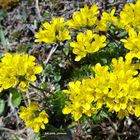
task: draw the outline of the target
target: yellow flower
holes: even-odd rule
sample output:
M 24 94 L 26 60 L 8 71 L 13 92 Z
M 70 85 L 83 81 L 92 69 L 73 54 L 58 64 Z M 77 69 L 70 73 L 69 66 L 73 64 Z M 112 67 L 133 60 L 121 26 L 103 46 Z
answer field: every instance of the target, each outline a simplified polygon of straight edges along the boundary
M 40 28 L 38 33 L 35 34 L 36 39 L 35 42 L 44 42 L 48 44 L 50 44 L 54 43 L 58 41 L 63 41 L 71 39 L 71 36 L 69 34 L 69 30 L 65 27 L 66 25 L 65 21 L 64 23 L 64 18 L 54 18 L 53 16 L 52 21 L 51 23 L 47 22 L 46 21 L 43 25 L 43 29 L 41 28 Z
M 94 66 L 96 67 L 92 67 L 92 68 L 95 73 L 95 75 L 94 82 L 93 82 L 90 84 L 94 83 L 94 91 L 95 97 L 95 101 L 97 101 L 97 106 L 98 106 L 97 108 L 99 109 L 99 105 L 100 107 L 102 106 L 98 104 L 100 104 L 104 102 L 102 99 L 108 94 L 110 86 L 109 83 L 109 76 L 110 76 L 108 71 L 108 67 L 106 66 L 102 66 L 98 63 Z
M 23 107 L 22 105 L 20 109 L 21 111 L 19 113 L 21 119 L 23 119 L 28 127 L 33 129 L 36 133 L 40 131 L 40 127 L 42 129 L 45 129 L 45 124 L 49 123 L 48 122 L 48 114 L 44 111 L 46 110 L 41 110 L 43 111 L 39 112 L 39 107 L 37 103 L 33 102 L 32 101 L 28 107 Z
M 135 106 L 135 115 L 136 117 L 140 117 L 140 102 L 139 100 L 139 104 Z
M 125 6 L 121 12 L 120 13 L 120 19 L 118 25 L 120 28 L 123 28 L 127 30 L 128 32 L 130 28 L 134 27 L 140 29 L 140 11 L 139 13 L 140 5 L 140 0 L 137 0 L 136 4 L 131 3 L 127 4 L 125 4 Z
M 89 53 L 93 53 L 98 51 L 99 49 L 104 47 L 106 46 L 105 41 L 106 41 L 106 37 L 103 35 L 101 36 L 97 34 L 93 34 L 92 30 L 87 30 L 87 32 L 85 33 L 79 33 L 77 36 L 77 42 L 75 41 L 70 43 L 70 46 L 73 47 L 73 53 L 77 55 L 75 59 L 75 61 L 79 61 Z
M 115 9 L 112 9 L 110 13 L 104 12 L 102 14 L 101 19 L 96 21 L 96 25 L 97 25 L 96 29 L 102 31 L 106 31 L 111 23 L 112 24 L 118 25 L 118 19 L 115 15 L 114 17 L 115 11 Z
M 78 121 L 82 116 L 84 114 L 90 117 L 92 113 L 96 111 L 96 110 L 92 105 L 93 99 L 94 101 L 94 97 L 91 93 L 91 90 L 85 86 L 83 85 L 85 84 L 81 85 L 83 84 L 79 81 L 74 82 L 70 82 L 69 85 L 69 90 L 65 90 L 63 91 L 70 94 L 69 100 L 70 98 L 70 101 L 66 103 L 66 105 L 63 109 L 63 111 L 62 109 L 63 114 L 67 114 L 71 113 L 75 121 Z M 83 80 L 82 82 L 84 83 L 85 81 Z
M 139 47 L 140 41 L 140 32 L 137 33 L 133 28 L 130 28 L 129 31 L 129 37 L 126 39 L 121 39 L 122 42 L 124 42 L 124 47 L 128 49 L 129 51 L 128 55 L 127 53 L 126 55 L 126 59 L 129 59 L 130 60 L 135 57 L 139 59 L 140 59 L 140 45 Z
M 14 54 L 6 53 L 4 57 L 1 59 L 0 66 L 0 91 L 4 90 L 2 89 L 7 89 L 13 87 L 17 87 L 15 86 L 19 85 L 20 89 L 25 92 L 28 87 L 29 83 L 36 80 L 36 76 L 35 75 L 40 73 L 42 71 L 42 67 L 39 65 L 36 66 L 35 61 L 35 57 L 33 56 L 29 56 L 26 54 Z
M 77 11 L 73 13 L 72 18 L 72 19 L 67 21 L 67 22 L 69 26 L 69 28 L 78 29 L 82 27 L 86 27 L 86 26 L 90 27 L 94 26 L 97 19 L 96 15 L 99 13 L 98 8 L 96 5 L 92 5 L 91 9 L 90 7 L 89 9 L 87 5 L 85 5 L 84 8 L 81 8 L 80 11 Z
M 20 90 L 24 92 L 26 92 L 27 89 L 29 85 L 29 82 L 27 81 L 21 81 L 19 85 Z

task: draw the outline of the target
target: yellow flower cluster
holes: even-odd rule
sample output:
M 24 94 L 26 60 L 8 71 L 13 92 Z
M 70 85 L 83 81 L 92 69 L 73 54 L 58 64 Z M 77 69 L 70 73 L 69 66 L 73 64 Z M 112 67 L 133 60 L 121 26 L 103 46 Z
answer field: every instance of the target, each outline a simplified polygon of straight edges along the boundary
M 75 59 L 75 61 L 77 61 L 82 60 L 80 59 L 84 57 L 88 54 L 86 53 L 92 53 L 96 52 L 101 48 L 105 47 L 106 45 L 105 40 L 106 42 L 106 37 L 104 35 L 100 36 L 101 35 L 95 34 L 91 31 L 93 30 L 87 30 L 87 32 L 83 33 L 82 32 L 77 35 L 77 42 L 75 41 L 70 43 L 70 46 L 73 47 L 73 53 L 77 55 Z
M 39 132 L 40 128 L 43 129 L 45 129 L 45 124 L 49 123 L 48 122 L 48 114 L 44 111 L 46 110 L 41 110 L 43 111 L 39 112 L 39 105 L 37 103 L 33 102 L 32 101 L 28 107 L 21 106 L 20 110 L 21 110 L 19 113 L 21 119 L 23 119 L 28 127 L 33 129 L 35 133 Z
M 38 33 L 35 34 L 36 39 L 35 42 L 44 42 L 48 44 L 50 44 L 54 43 L 58 41 L 63 41 L 71 39 L 71 36 L 69 34 L 69 30 L 64 26 L 66 26 L 66 22 L 64 22 L 64 18 L 54 18 L 53 16 L 52 21 L 51 23 L 47 22 L 46 21 L 43 25 L 43 29 L 41 28 L 40 28 Z
M 35 81 L 36 79 L 35 73 L 36 74 L 38 74 L 42 71 L 42 67 L 39 65 L 36 66 L 35 61 L 35 57 L 33 56 L 29 56 L 26 54 L 14 54 L 6 53 L 4 57 L 1 59 L 0 66 L 0 92 L 5 89 L 12 88 L 10 87 L 15 87 L 19 86 L 20 90 L 25 91 L 26 91 L 27 88 L 29 84 L 29 82 Z
M 137 0 L 136 4 L 131 3 L 127 4 L 125 4 L 125 6 L 121 12 L 120 13 L 120 20 L 118 26 L 121 28 L 123 28 L 127 30 L 128 32 L 129 28 L 134 27 L 140 29 L 140 11 L 139 13 L 140 5 L 140 0 Z
M 82 27 L 96 27 L 96 29 L 101 31 L 105 31 L 107 30 L 110 23 L 115 25 L 119 27 L 127 30 L 128 31 L 130 27 L 135 27 L 139 29 L 140 29 L 140 11 L 139 13 L 140 5 L 140 0 L 136 0 L 138 1 L 134 4 L 133 3 L 125 4 L 125 6 L 121 12 L 120 13 L 118 17 L 116 16 L 115 15 L 115 9 L 111 10 L 111 12 L 103 12 L 101 16 L 101 19 L 98 19 L 97 16 L 99 12 L 98 8 L 96 5 L 92 5 L 91 9 L 90 7 L 89 9 L 87 5 L 85 5 L 85 7 L 80 9 L 80 11 L 76 11 L 72 16 L 72 19 L 68 20 L 68 22 L 69 28 L 78 29 Z
M 124 42 L 124 47 L 128 49 L 129 51 L 130 52 L 126 54 L 126 59 L 130 59 L 130 60 L 135 57 L 139 59 L 140 59 L 140 44 L 139 46 L 140 42 L 140 30 L 138 33 L 132 28 L 130 28 L 129 31 L 129 37 L 126 39 L 121 39 L 122 42 Z
M 73 13 L 72 17 L 73 18 L 67 21 L 67 22 L 69 26 L 69 28 L 78 29 L 80 29 L 82 27 L 95 27 L 96 25 L 96 29 L 102 31 L 106 31 L 108 29 L 109 23 L 115 23 L 113 24 L 118 25 L 119 19 L 113 14 L 115 14 L 115 10 L 114 8 L 111 12 L 107 13 L 109 12 L 103 12 L 100 21 L 97 17 L 97 16 L 99 13 L 98 7 L 96 5 L 92 5 L 91 9 L 90 7 L 89 9 L 87 5 L 85 5 L 84 8 L 81 8 L 80 11 L 77 11 Z
M 89 27 L 94 26 L 97 19 L 97 16 L 96 16 L 99 12 L 98 7 L 96 5 L 92 5 L 92 6 L 90 9 L 86 4 L 83 9 L 82 7 L 80 10 L 80 11 L 73 12 L 75 13 L 72 15 L 72 19 L 68 20 L 67 22 L 69 26 L 69 28 L 78 29 L 82 27 Z
M 139 59 L 140 59 L 140 51 L 139 47 L 140 39 L 139 31 L 140 27 L 140 11 L 139 13 L 140 5 L 140 0 L 136 0 L 138 1 L 134 4 L 132 3 L 126 4 L 122 11 L 121 11 L 119 17 L 115 16 L 115 9 L 114 9 L 109 12 L 103 12 L 101 16 L 101 19 L 97 19 L 97 14 L 99 13 L 98 8 L 95 4 L 90 8 L 88 8 L 87 4 L 85 7 L 80 9 L 80 11 L 76 11 L 73 15 L 73 19 L 69 20 L 68 22 L 69 28 L 78 29 L 81 27 L 94 27 L 95 30 L 104 31 L 108 30 L 108 27 L 113 24 L 115 26 L 117 26 L 124 29 L 129 33 L 129 37 L 127 39 L 123 39 L 120 41 L 124 42 L 124 47 L 128 49 L 130 52 L 126 55 L 126 59 L 130 59 L 130 60 L 135 57 Z M 84 57 L 89 53 L 93 53 L 98 51 L 100 47 L 104 47 L 105 45 L 104 40 L 105 42 L 106 37 L 91 33 L 92 31 L 89 30 L 85 33 L 79 33 L 77 36 L 77 42 L 74 42 L 76 41 L 70 43 L 70 46 L 74 48 L 73 53 L 77 55 L 75 59 L 77 61 L 82 60 L 80 59 Z M 92 24 L 90 24 L 90 20 Z M 134 30 L 137 29 L 137 31 Z M 95 38 L 96 35 L 96 40 Z
M 69 94 L 69 101 L 66 102 L 66 106 L 64 108 L 62 113 L 67 114 L 71 113 L 74 118 L 75 121 L 79 120 L 82 116 L 84 114 L 88 115 L 86 116 L 91 116 L 92 113 L 95 113 L 104 106 L 107 107 L 110 112 L 114 112 L 118 113 L 118 118 L 122 118 L 129 115 L 130 114 L 137 116 L 135 117 L 140 117 L 140 110 L 139 112 L 140 106 L 140 87 L 139 89 L 140 83 L 140 77 L 135 75 L 139 74 L 138 73 L 136 69 L 138 68 L 128 60 L 124 61 L 122 57 L 120 57 L 119 60 L 114 59 L 112 60 L 111 71 L 108 66 L 101 66 L 98 62 L 93 69 L 95 73 L 95 77 L 90 77 L 92 78 L 82 80 L 82 82 L 78 81 L 69 83 L 69 90 L 64 90 L 64 92 Z

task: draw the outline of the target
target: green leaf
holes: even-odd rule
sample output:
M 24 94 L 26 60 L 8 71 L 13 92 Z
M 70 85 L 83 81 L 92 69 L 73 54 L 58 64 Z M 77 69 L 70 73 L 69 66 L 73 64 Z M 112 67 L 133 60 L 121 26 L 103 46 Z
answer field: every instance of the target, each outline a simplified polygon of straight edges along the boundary
M 127 32 L 126 31 L 122 31 L 116 36 L 119 38 L 124 38 L 127 34 Z
M 4 100 L 0 99 L 0 117 L 3 113 L 5 108 L 5 104 Z
M 64 47 L 63 50 L 64 51 L 67 56 L 70 50 L 70 48 L 68 47 Z
M 103 65 L 107 64 L 107 59 L 105 58 L 101 58 L 101 62 Z
M 6 51 L 9 50 L 10 50 L 10 46 L 8 45 L 8 41 L 5 36 L 5 33 L 1 26 L 0 27 L 0 40 L 2 45 Z
M 26 20 L 28 16 L 26 11 L 21 12 L 21 15 L 19 17 L 20 20 L 25 21 L 26 21 Z
M 55 81 L 57 82 L 61 80 L 61 75 L 55 75 L 54 78 Z
M 56 113 L 60 113 L 61 115 L 62 111 L 63 106 L 64 107 L 66 99 L 66 95 L 61 91 L 57 91 L 52 97 L 52 101 L 51 99 L 53 106 L 54 104 L 54 109 L 58 112 Z
M 35 139 L 36 140 L 40 140 L 40 133 L 39 133 L 35 134 L 34 140 Z
M 99 121 L 98 116 L 96 114 L 92 116 L 92 120 L 94 124 L 97 124 Z
M 7 11 L 3 9 L 0 9 L 0 21 L 4 19 L 7 15 Z
M 106 118 L 108 118 L 108 115 L 105 111 L 101 110 L 99 114 L 99 116 L 101 119 Z
M 13 88 L 11 89 L 10 90 L 11 94 L 12 92 L 12 99 L 11 100 L 13 107 L 17 107 L 21 102 L 21 95 L 18 91 L 17 89 Z
M 47 17 L 48 19 L 49 13 L 47 10 L 43 15 L 44 20 L 46 20 Z

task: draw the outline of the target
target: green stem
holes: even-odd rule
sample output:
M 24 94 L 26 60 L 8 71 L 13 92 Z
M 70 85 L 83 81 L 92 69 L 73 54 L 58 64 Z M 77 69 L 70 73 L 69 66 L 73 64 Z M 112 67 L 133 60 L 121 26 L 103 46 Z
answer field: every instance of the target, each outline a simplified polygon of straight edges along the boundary
M 47 92 L 45 93 L 50 93 L 51 95 L 51 92 L 47 90 L 37 87 L 34 85 L 30 83 L 30 86 L 40 91 Z

